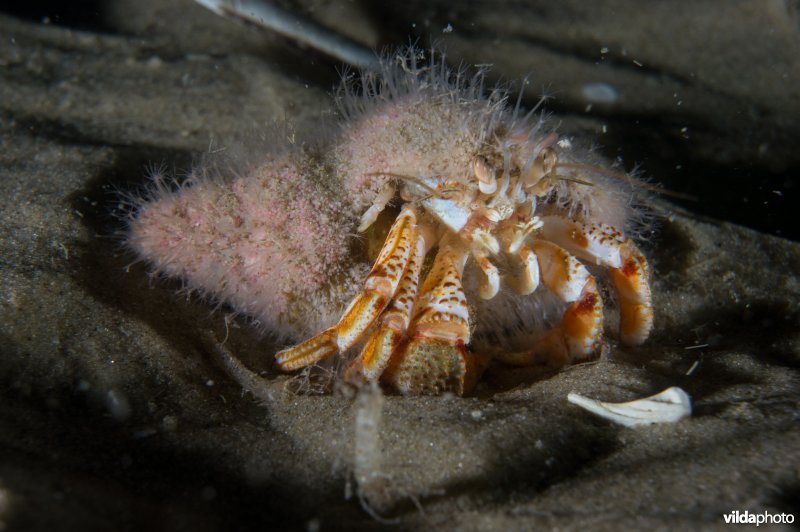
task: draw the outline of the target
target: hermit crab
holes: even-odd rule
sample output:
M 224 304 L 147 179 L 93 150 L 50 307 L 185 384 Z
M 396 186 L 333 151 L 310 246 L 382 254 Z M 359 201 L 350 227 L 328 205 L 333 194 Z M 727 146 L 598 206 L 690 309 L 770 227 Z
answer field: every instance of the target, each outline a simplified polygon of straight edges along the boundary
M 347 77 L 336 93 L 338 122 L 309 142 L 273 140 L 270 153 L 226 176 L 200 177 L 200 172 L 175 190 L 162 186 L 135 210 L 127 239 L 131 248 L 163 274 L 183 277 L 189 287 L 213 296 L 287 340 L 312 337 L 276 353 L 278 367 L 290 372 L 360 347 L 343 372 L 348 380 L 380 381 L 403 394 L 471 392 L 490 357 L 511 364 L 567 364 L 596 356 L 604 344 L 603 285 L 617 302 L 620 341 L 631 346 L 646 341 L 653 323 L 647 261 L 630 237 L 641 218 L 634 204 L 635 181 L 569 138 L 559 138 L 548 118 L 536 108 L 525 114 L 501 87 L 484 91 L 485 71 L 451 70 L 437 52 L 424 54 L 413 47 L 383 58 L 378 69 Z

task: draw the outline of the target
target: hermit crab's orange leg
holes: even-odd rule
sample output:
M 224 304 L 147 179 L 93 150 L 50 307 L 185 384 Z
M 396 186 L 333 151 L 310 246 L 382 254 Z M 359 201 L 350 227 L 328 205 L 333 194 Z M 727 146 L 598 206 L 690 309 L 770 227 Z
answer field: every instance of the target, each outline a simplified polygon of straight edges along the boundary
M 500 276 L 498 268 L 490 261 L 490 254 L 484 247 L 475 246 L 472 251 L 472 255 L 474 258 L 482 273 L 478 286 L 478 293 L 481 298 L 488 300 L 494 298 L 498 292 L 500 287 Z
M 541 278 L 545 285 L 561 299 L 570 304 L 564 313 L 560 323 L 537 342 L 531 350 L 517 353 L 504 353 L 497 356 L 502 361 L 513 364 L 528 365 L 538 361 L 543 361 L 557 365 L 567 364 L 591 355 L 599 349 L 602 332 L 602 301 L 598 292 L 595 280 L 578 260 L 562 248 L 547 241 L 537 241 L 532 244 L 533 250 L 539 259 Z
M 620 314 L 620 338 L 623 343 L 630 345 L 639 345 L 647 339 L 653 327 L 653 315 L 647 265 L 645 258 L 632 242 L 628 241 L 621 248 L 622 267 L 611 269 L 610 273 L 619 298 Z
M 528 246 L 522 245 L 516 254 L 511 257 L 515 257 L 518 264 L 518 272 L 514 275 L 509 275 L 505 278 L 505 282 L 512 290 L 521 295 L 527 295 L 533 293 L 539 285 L 540 279 L 540 271 L 536 255 Z
M 276 361 L 281 368 L 288 371 L 298 369 L 345 350 L 352 346 L 377 319 L 394 296 L 411 258 L 417 238 L 416 214 L 412 208 L 406 207 L 400 214 L 391 229 L 361 293 L 356 296 L 338 323 L 316 336 L 296 346 L 280 351 L 276 356 Z
M 653 326 L 653 315 L 647 265 L 646 259 L 631 240 L 623 236 L 621 232 L 610 226 L 602 224 L 585 225 L 556 216 L 543 218 L 544 224 L 541 232 L 545 238 L 558 244 L 577 257 L 609 268 L 611 277 L 619 298 L 620 314 L 620 338 L 623 343 L 630 345 L 639 345 L 646 340 Z
M 414 246 L 414 250 L 399 285 L 396 293 L 381 318 L 380 324 L 367 341 L 361 353 L 348 368 L 346 374 L 346 380 L 356 380 L 361 375 L 368 380 L 375 381 L 380 377 L 388 364 L 391 356 L 397 349 L 410 324 L 414 303 L 416 299 L 420 273 L 427 249 L 426 240 L 421 230 Z
M 461 279 L 464 264 L 470 251 L 454 239 L 445 239 L 440 245 L 435 261 L 423 285 L 409 331 L 409 339 L 392 358 L 382 378 L 400 392 L 406 394 L 439 393 L 446 390 L 451 390 L 459 394 L 466 394 L 474 387 L 480 372 L 478 359 L 465 347 L 470 338 L 469 313 Z

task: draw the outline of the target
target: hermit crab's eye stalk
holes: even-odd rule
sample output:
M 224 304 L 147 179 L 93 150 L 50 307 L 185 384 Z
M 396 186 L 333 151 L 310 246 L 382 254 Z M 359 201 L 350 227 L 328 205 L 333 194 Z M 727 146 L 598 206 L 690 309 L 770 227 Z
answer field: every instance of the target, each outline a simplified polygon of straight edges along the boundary
M 541 150 L 539 154 L 530 166 L 527 172 L 524 172 L 523 181 L 526 189 L 535 193 L 544 192 L 539 190 L 544 185 L 543 180 L 549 177 L 558 164 L 558 156 L 553 148 L 547 147 Z
M 479 182 L 479 190 L 484 194 L 493 194 L 497 189 L 496 172 L 494 168 L 489 165 L 485 158 L 480 157 L 475 159 L 473 166 L 475 175 Z

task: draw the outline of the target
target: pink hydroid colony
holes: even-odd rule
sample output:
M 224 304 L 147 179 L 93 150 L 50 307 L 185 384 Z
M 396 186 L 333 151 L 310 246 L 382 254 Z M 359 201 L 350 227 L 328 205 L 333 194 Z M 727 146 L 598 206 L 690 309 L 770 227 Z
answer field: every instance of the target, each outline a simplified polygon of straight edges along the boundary
M 322 171 L 308 153 L 286 153 L 264 161 L 244 174 L 227 181 L 219 179 L 191 181 L 174 192 L 163 192 L 141 207 L 129 233 L 129 246 L 152 263 L 160 274 L 184 278 L 189 287 L 228 303 L 239 312 L 257 319 L 267 328 L 279 332 L 307 333 L 332 320 L 336 309 L 358 289 L 367 267 L 355 267 L 349 259 L 353 242 L 352 204 L 338 191 L 320 178 Z
M 494 158 L 501 169 L 514 165 L 524 169 L 530 150 L 552 134 L 544 115 L 509 109 L 506 92 L 498 88 L 483 94 L 483 72 L 468 76 L 465 70 L 451 71 L 433 51 L 430 60 L 422 62 L 419 50 L 409 49 L 384 59 L 378 72 L 365 72 L 353 83 L 345 82 L 336 94 L 340 120 L 321 142 L 300 144 L 278 137 L 273 140 L 272 153 L 230 175 L 201 168 L 192 179 L 174 191 L 159 185 L 135 211 L 128 233 L 129 248 L 152 265 L 157 273 L 186 280 L 187 287 L 223 302 L 282 337 L 297 340 L 324 329 L 337 319 L 349 300 L 358 292 L 370 266 L 364 239 L 356 233 L 360 218 L 389 180 L 404 176 L 442 176 L 462 180 L 472 176 L 476 156 Z M 540 207 L 541 214 L 556 210 L 578 220 L 607 224 L 630 231 L 638 218 L 631 204 L 632 192 L 628 185 L 607 173 L 591 173 L 592 187 L 565 181 L 556 185 Z M 544 289 L 524 298 L 505 290 L 489 302 L 470 297 L 476 326 L 475 343 L 520 339 L 542 331 L 543 317 L 559 315 L 563 306 Z M 600 161 L 587 150 L 579 149 L 566 142 L 562 161 L 591 166 Z M 474 266 L 468 266 L 464 280 L 468 295 L 475 290 Z

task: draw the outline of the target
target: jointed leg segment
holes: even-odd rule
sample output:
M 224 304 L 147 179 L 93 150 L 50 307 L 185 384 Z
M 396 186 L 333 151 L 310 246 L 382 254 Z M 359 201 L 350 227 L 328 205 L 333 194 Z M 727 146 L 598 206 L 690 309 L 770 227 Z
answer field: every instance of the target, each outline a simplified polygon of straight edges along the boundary
M 627 242 L 621 249 L 622 266 L 611 270 L 611 277 L 618 295 L 620 310 L 620 340 L 629 345 L 638 345 L 644 342 L 648 337 L 653 325 L 653 313 L 651 303 L 651 293 L 648 278 L 647 264 L 643 255 L 631 242 Z
M 354 360 L 348 371 L 348 379 L 353 379 L 359 373 L 369 380 L 377 380 L 386 368 L 392 355 L 397 349 L 409 326 L 417 292 L 419 277 L 426 250 L 426 243 L 424 237 L 420 233 L 414 246 L 414 250 L 395 296 L 382 316 L 379 326 L 368 339 L 359 357 Z
M 298 369 L 345 350 L 352 346 L 372 325 L 394 297 L 404 273 L 408 267 L 417 238 L 416 216 L 412 208 L 406 208 L 400 214 L 391 229 L 377 260 L 365 283 L 364 290 L 357 295 L 337 324 L 316 336 L 298 345 L 281 351 L 276 355 L 276 359 L 281 368 L 287 370 Z

